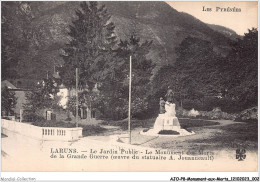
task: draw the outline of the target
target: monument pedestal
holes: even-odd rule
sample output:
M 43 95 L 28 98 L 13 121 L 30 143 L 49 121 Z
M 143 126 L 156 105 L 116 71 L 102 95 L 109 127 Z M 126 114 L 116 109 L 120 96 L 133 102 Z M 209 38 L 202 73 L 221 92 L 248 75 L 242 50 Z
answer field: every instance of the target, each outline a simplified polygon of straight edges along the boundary
M 154 130 L 160 132 L 158 131 L 165 130 L 173 130 L 177 131 L 180 130 L 180 125 L 177 117 L 175 116 L 170 116 L 166 114 L 159 114 L 159 115 L 156 119 L 154 126 Z
M 184 136 L 194 134 L 194 132 L 189 132 L 186 130 L 181 128 L 178 118 L 174 115 L 176 114 L 175 109 L 175 104 L 167 103 L 167 101 L 165 107 L 166 113 L 162 114 L 158 114 L 160 115 L 156 118 L 153 129 L 151 129 L 146 132 L 141 131 L 140 134 L 144 135 L 153 136 L 164 136 L 163 134 L 159 134 L 160 131 L 167 130 L 175 131 L 179 133 L 178 135 L 166 135 L 169 136 Z

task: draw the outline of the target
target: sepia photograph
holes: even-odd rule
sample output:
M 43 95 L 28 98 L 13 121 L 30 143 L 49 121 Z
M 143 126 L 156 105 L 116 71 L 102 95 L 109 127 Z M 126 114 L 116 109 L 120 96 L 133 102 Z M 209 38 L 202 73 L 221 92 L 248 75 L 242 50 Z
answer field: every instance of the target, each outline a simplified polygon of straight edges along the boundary
M 3 172 L 192 172 L 258 172 L 258 1 L 104 1 L 1 1 L 1 168 Z M 249 180 L 258 181 L 259 177 Z

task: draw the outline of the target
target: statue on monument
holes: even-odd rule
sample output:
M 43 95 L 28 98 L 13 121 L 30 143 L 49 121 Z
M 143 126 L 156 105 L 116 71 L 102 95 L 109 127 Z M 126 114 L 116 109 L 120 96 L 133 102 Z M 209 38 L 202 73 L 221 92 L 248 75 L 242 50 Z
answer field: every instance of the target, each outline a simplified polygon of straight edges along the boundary
M 174 92 L 173 91 L 169 86 L 167 92 L 165 96 L 166 99 L 166 103 L 161 96 L 159 104 L 160 106 L 160 111 L 158 116 L 155 121 L 154 126 L 154 127 L 146 132 L 145 131 L 145 135 L 159 135 L 160 131 L 171 130 L 169 131 L 174 131 L 178 132 L 180 136 L 194 134 L 194 132 L 191 133 L 181 128 L 178 118 L 176 117 L 175 104 Z M 144 132 L 141 133 L 144 134 Z
M 162 114 L 165 113 L 165 102 L 161 96 L 160 98 L 160 103 L 159 101 L 160 108 L 160 112 L 158 113 Z
M 177 131 L 180 130 L 180 125 L 178 119 L 175 115 L 176 115 L 175 108 L 175 103 L 174 94 L 173 90 L 169 87 L 168 86 L 168 90 L 165 96 L 166 100 L 166 102 L 162 99 L 164 98 L 160 98 L 160 112 L 158 117 L 157 117 L 155 122 L 153 131 L 158 133 L 159 131 L 164 130 L 173 130 Z
M 166 94 L 165 97 L 166 98 L 165 109 L 166 113 L 164 113 L 168 116 L 170 116 L 175 117 L 176 113 L 175 109 L 176 103 L 175 105 L 174 93 L 173 91 L 169 86 Z
M 175 103 L 174 94 L 173 89 L 172 91 L 171 87 L 168 87 L 167 93 L 166 93 L 165 97 L 167 102 L 170 103 Z

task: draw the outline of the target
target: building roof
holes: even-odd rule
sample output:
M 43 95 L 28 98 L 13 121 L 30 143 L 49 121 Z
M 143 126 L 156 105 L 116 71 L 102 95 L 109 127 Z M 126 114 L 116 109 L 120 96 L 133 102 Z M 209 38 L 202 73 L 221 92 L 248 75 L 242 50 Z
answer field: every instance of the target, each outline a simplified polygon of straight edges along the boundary
M 34 89 L 36 85 L 40 80 L 30 79 L 26 79 L 21 78 L 13 80 L 12 79 L 12 83 L 18 88 L 23 89 Z
M 17 87 L 16 87 L 11 83 L 7 80 L 5 80 L 1 82 L 1 88 L 2 90 L 5 86 L 6 87 L 10 89 L 17 89 Z

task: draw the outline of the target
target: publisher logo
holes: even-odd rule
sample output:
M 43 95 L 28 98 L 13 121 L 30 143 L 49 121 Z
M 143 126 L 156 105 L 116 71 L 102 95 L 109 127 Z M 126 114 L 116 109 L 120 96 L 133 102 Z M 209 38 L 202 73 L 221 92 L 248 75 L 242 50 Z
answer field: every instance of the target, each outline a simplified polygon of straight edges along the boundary
M 243 161 L 246 157 L 246 153 L 245 155 L 246 151 L 245 149 L 237 149 L 236 152 L 236 159 L 238 159 L 238 161 Z

